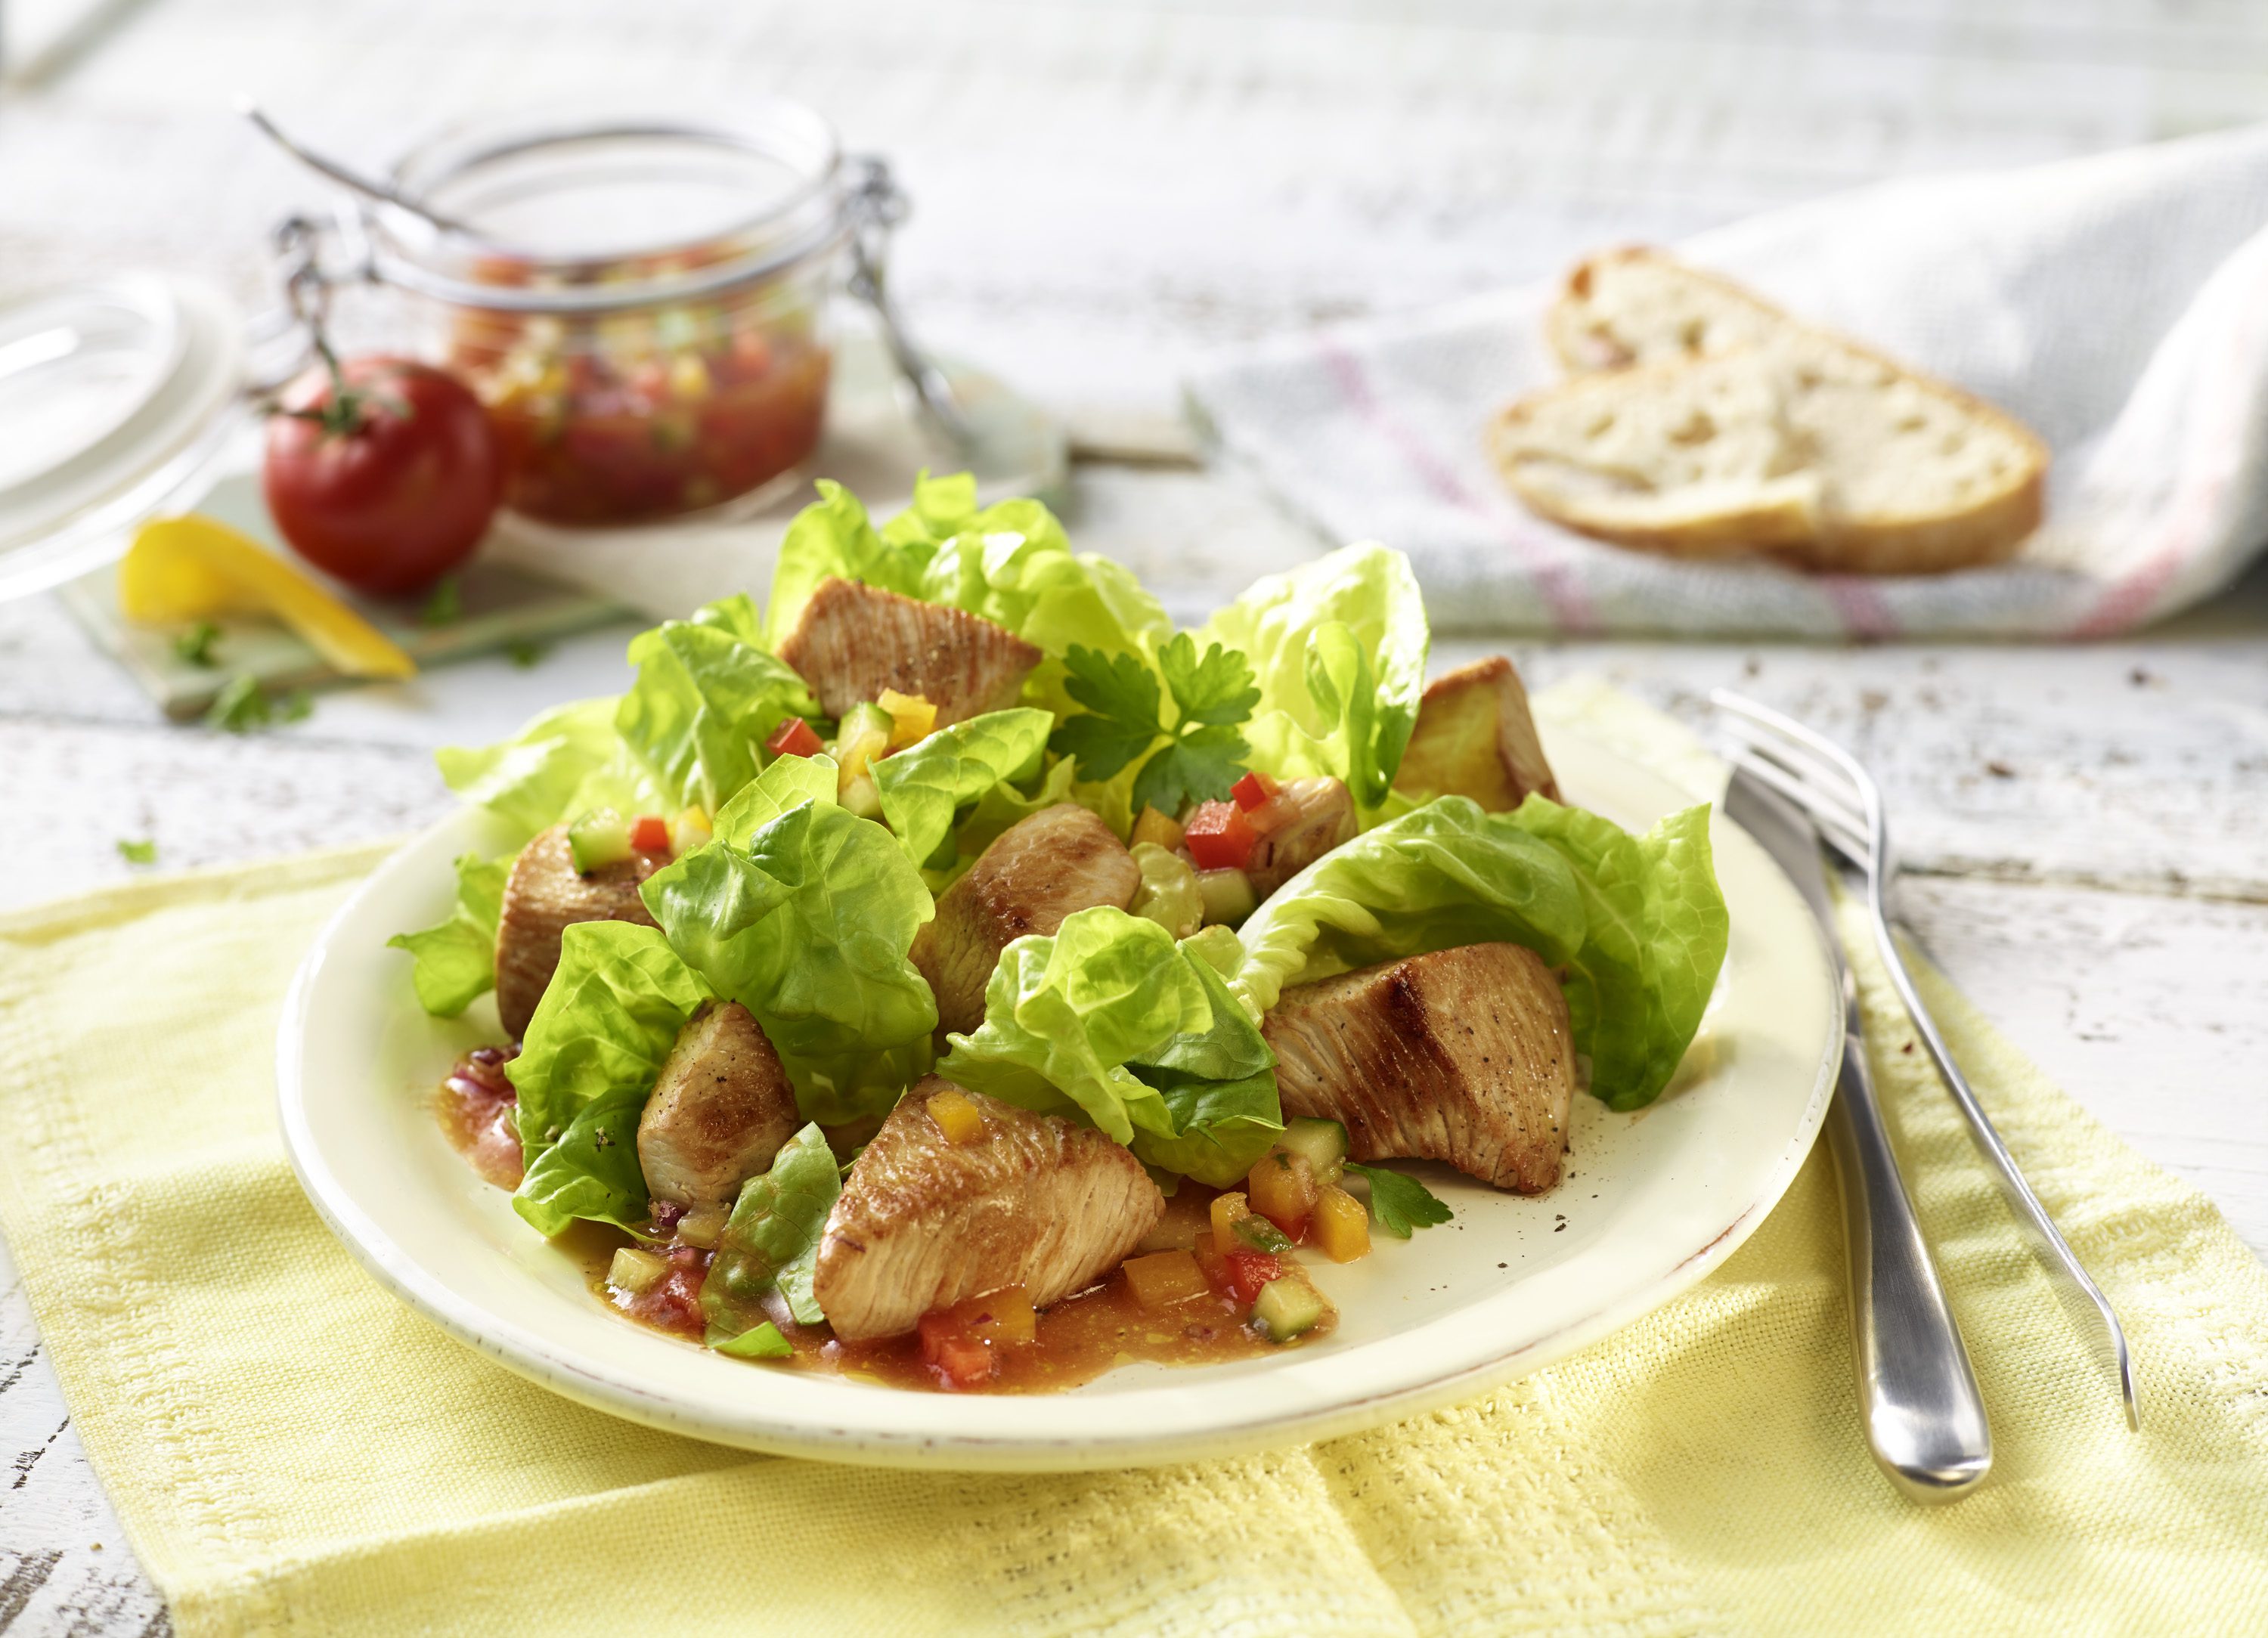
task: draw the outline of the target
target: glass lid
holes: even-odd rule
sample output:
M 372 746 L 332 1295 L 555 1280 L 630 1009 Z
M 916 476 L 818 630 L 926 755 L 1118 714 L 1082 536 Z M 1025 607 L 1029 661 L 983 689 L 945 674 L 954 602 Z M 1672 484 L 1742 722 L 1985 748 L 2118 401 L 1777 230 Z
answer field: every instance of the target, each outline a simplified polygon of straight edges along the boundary
M 229 408 L 242 381 L 243 344 L 238 319 L 220 297 L 199 287 L 153 276 L 140 276 L 0 297 L 0 599 L 57 583 L 123 550 L 125 532 L 195 474 L 230 427 Z

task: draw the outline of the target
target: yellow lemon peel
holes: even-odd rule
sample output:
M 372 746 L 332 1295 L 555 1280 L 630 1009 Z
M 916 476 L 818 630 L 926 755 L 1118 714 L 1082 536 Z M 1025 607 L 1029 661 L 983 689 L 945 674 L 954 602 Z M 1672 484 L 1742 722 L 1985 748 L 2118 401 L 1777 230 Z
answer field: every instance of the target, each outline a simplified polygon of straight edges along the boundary
M 121 613 L 137 624 L 166 625 L 231 614 L 269 614 L 280 621 L 308 643 L 331 667 L 348 676 L 402 679 L 416 674 L 416 665 L 404 650 L 293 566 L 248 537 L 210 517 L 189 514 L 143 524 L 119 568 L 117 587 Z

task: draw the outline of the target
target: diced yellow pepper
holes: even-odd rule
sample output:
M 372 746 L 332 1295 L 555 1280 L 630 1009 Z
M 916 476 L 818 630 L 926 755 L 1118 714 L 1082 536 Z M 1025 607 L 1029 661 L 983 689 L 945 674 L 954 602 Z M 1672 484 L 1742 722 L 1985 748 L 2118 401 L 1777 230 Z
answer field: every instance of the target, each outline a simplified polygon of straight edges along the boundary
M 928 737 L 934 731 L 938 708 L 921 695 L 906 695 L 893 689 L 884 688 L 875 702 L 892 717 L 893 726 L 888 743 L 890 749 L 902 749 Z
M 680 353 L 673 359 L 668 376 L 669 387 L 673 395 L 681 400 L 697 401 L 708 396 L 711 387 L 710 374 L 701 359 L 692 353 Z
M 927 1098 L 926 1110 L 950 1145 L 968 1146 L 983 1141 L 987 1133 L 982 1112 L 959 1088 L 948 1087 Z
M 1122 1266 L 1137 1304 L 1144 1309 L 1154 1309 L 1208 1294 L 1210 1288 L 1195 1256 L 1187 1250 L 1171 1250 L 1129 1260 Z
M 1154 807 L 1145 805 L 1133 823 L 1129 847 L 1148 841 L 1170 852 L 1179 848 L 1183 841 L 1182 826 L 1173 819 Z
M 673 851 L 679 856 L 696 850 L 713 839 L 713 826 L 706 809 L 697 804 L 681 811 L 670 826 Z
M 1036 1334 L 1036 1312 L 1025 1288 L 1018 1284 L 957 1304 L 952 1312 L 968 1335 L 998 1347 L 1018 1346 L 1034 1341 Z
M 1321 1187 L 1310 1220 L 1310 1240 L 1335 1262 L 1344 1263 L 1359 1259 L 1369 1252 L 1371 1245 L 1368 1213 L 1363 1203 L 1333 1184 Z
M 1316 1201 L 1317 1186 L 1307 1157 L 1278 1144 L 1254 1166 L 1247 1179 L 1250 1207 L 1286 1229 L 1311 1213 Z
M 1234 1223 L 1251 1214 L 1246 1194 L 1239 1191 L 1218 1195 L 1211 1203 L 1210 1216 L 1214 1245 L 1222 1252 L 1240 1247 L 1242 1244 L 1234 1234 Z

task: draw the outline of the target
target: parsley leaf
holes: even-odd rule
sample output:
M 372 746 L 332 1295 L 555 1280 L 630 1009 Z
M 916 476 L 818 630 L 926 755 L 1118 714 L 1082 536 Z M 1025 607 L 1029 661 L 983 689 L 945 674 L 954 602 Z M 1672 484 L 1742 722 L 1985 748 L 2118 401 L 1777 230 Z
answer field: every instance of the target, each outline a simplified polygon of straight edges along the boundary
M 453 625 L 461 619 L 463 612 L 460 584 L 454 576 L 446 576 L 434 584 L 417 617 L 421 625 L 430 628 Z
M 268 724 L 271 719 L 271 708 L 255 677 L 242 673 L 230 679 L 215 697 L 205 716 L 206 724 L 226 731 L 240 733 Z
M 117 850 L 123 859 L 133 865 L 153 865 L 158 860 L 158 848 L 153 839 L 132 840 L 119 838 L 115 843 Z
M 173 645 L 177 656 L 190 665 L 208 668 L 217 666 L 219 661 L 213 650 L 222 634 L 218 627 L 210 621 L 200 621 L 175 635 Z
M 512 665 L 522 669 L 533 668 L 544 659 L 549 651 L 549 644 L 536 639 L 523 637 L 515 637 L 505 641 L 504 651 Z
M 1254 1214 L 1236 1220 L 1233 1225 L 1234 1237 L 1249 1249 L 1268 1253 L 1283 1253 L 1294 1250 L 1294 1243 L 1268 1218 Z
M 1194 801 L 1221 799 L 1241 773 L 1250 749 L 1236 726 L 1248 720 L 1260 696 L 1248 663 L 1241 652 L 1212 643 L 1201 655 L 1189 634 L 1179 634 L 1160 650 L 1156 672 L 1132 653 L 1104 654 L 1074 644 L 1065 655 L 1065 692 L 1087 712 L 1069 717 L 1050 735 L 1050 748 L 1076 761 L 1079 777 L 1090 781 L 1110 780 L 1139 758 L 1148 757 L 1138 775 L 1130 798 L 1137 812 L 1146 804 L 1171 815 Z M 1174 726 L 1165 724 L 1160 674 L 1174 706 Z
M 1385 1231 L 1399 1238 L 1410 1238 L 1413 1228 L 1436 1225 L 1452 1220 L 1452 1210 L 1416 1179 L 1389 1170 L 1349 1163 L 1345 1170 L 1362 1175 L 1370 1186 L 1370 1206 L 1373 1216 Z

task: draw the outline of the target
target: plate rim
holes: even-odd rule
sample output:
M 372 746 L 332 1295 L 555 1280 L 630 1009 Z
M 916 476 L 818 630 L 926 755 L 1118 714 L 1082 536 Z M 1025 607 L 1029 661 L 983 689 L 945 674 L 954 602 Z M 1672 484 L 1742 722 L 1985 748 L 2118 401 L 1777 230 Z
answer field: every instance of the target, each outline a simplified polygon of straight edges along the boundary
M 1800 919 L 1812 935 L 1806 950 L 1827 993 L 1813 1085 L 1797 1124 L 1756 1190 L 1716 1235 L 1657 1278 L 1498 1355 L 1330 1401 L 1169 1433 L 1104 1425 L 1071 1436 L 935 1429 L 912 1433 L 742 1414 L 731 1419 L 578 1363 L 542 1336 L 460 1296 L 391 1238 L 328 1165 L 308 1119 L 301 1070 L 313 990 L 337 935 L 374 892 L 412 868 L 439 834 L 480 819 L 477 811 L 460 809 L 418 833 L 394 852 L 326 919 L 287 989 L 276 1037 L 276 1103 L 287 1156 L 303 1193 L 326 1227 L 367 1274 L 449 1335 L 536 1384 L 592 1408 L 668 1432 L 733 1447 L 857 1465 L 968 1471 L 1057 1472 L 1120 1468 L 1221 1458 L 1345 1435 L 1483 1392 L 1564 1358 L 1675 1301 L 1720 1266 L 1754 1233 L 1792 1185 L 1821 1133 L 1843 1053 L 1840 1010 L 1822 929 L 1807 912 Z M 1664 790 L 1691 797 L 1667 777 L 1576 730 L 1551 733 Z M 1766 851 L 1714 800 L 1712 819 L 1739 837 L 1793 898 L 1797 892 Z

